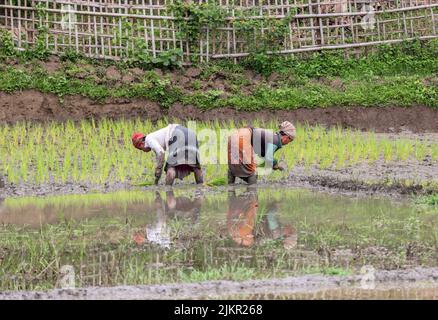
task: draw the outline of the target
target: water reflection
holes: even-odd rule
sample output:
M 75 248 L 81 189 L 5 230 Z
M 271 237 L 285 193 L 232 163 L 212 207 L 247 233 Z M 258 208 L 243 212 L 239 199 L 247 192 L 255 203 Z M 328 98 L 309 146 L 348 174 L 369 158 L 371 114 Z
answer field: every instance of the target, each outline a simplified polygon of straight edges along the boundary
M 271 200 L 264 202 L 262 208 L 259 207 L 258 192 L 256 188 L 249 187 L 242 192 L 233 188 L 228 191 L 228 210 L 222 214 L 226 217 L 226 227 L 228 235 L 238 246 L 249 247 L 262 242 L 272 240 L 280 241 L 286 249 L 290 249 L 296 247 L 297 243 L 297 232 L 290 223 L 283 226 L 278 217 L 279 213 L 279 201 L 275 200 Z M 174 220 L 179 220 L 194 225 L 198 222 L 203 204 L 206 200 L 201 192 L 197 191 L 194 197 L 182 196 L 175 196 L 173 190 L 168 190 L 164 199 L 158 191 L 156 193 L 152 212 L 147 209 L 147 214 L 153 218 L 153 222 L 146 224 L 143 231 L 135 233 L 133 237 L 134 242 L 141 245 L 147 242 L 159 245 L 164 248 L 170 248 L 171 244 L 171 231 L 169 225 L 169 221 Z M 208 206 L 203 209 L 209 210 Z
M 231 189 L 228 194 L 228 198 L 229 206 L 227 214 L 227 226 L 229 234 L 235 243 L 241 246 L 250 247 L 254 245 L 258 237 L 265 240 L 269 239 L 282 241 L 285 248 L 289 249 L 294 248 L 297 244 L 297 231 L 289 224 L 282 226 L 278 218 L 279 208 L 279 201 L 275 200 L 269 200 L 265 205 L 265 211 L 260 209 L 258 198 L 257 189 L 249 186 L 246 191 L 238 195 L 235 189 Z
M 377 198 L 357 198 L 312 192 L 304 190 L 243 187 L 204 189 L 205 196 L 198 190 L 177 188 L 159 192 L 142 191 L 49 197 L 7 198 L 0 206 L 0 249 L 0 288 L 32 288 L 46 284 L 54 285 L 59 273 L 52 261 L 75 267 L 78 286 L 86 286 L 190 281 L 213 280 L 238 280 L 272 276 L 281 277 L 303 272 L 314 272 L 328 274 L 345 274 L 355 272 L 365 264 L 372 265 L 377 269 L 397 269 L 415 265 L 436 266 L 437 256 L 436 232 L 438 223 L 436 211 L 419 215 L 417 209 L 407 202 L 399 203 Z M 297 248 L 297 230 L 300 236 L 300 244 Z M 54 250 L 47 250 L 48 243 L 54 246 Z M 48 261 L 37 265 L 34 261 Z
M 252 188 L 248 188 L 247 192 L 236 196 L 236 190 L 232 189 L 229 193 L 228 199 L 229 205 L 227 216 L 227 226 L 229 234 L 236 244 L 248 247 L 254 245 L 254 230 L 258 205 L 257 191 Z
M 283 226 L 280 222 L 278 218 L 279 206 L 279 202 L 275 201 L 272 201 L 267 204 L 267 211 L 263 218 L 262 223 L 264 232 L 263 234 L 265 238 L 270 238 L 276 240 L 282 240 L 284 248 L 289 249 L 296 248 L 298 239 L 297 233 L 295 229 L 291 224 L 287 224 Z
M 125 192 L 110 194 L 75 195 L 59 197 L 39 197 L 19 199 L 0 199 L 0 225 L 26 225 L 33 229 L 43 227 L 47 224 L 56 224 L 72 220 L 104 227 L 110 225 L 120 228 L 128 224 L 137 230 L 142 227 L 142 232 L 129 232 L 129 237 L 139 244 L 151 242 L 167 248 L 171 245 L 172 235 L 178 229 L 196 242 L 207 235 L 216 234 L 218 242 L 225 238 L 236 245 L 245 248 L 262 245 L 275 240 L 275 244 L 288 249 L 297 247 L 297 229 L 301 230 L 303 245 L 313 233 L 306 230 L 320 226 L 324 229 L 332 228 L 337 232 L 348 232 L 345 226 L 352 228 L 364 226 L 372 226 L 384 218 L 396 222 L 404 220 L 412 214 L 412 208 L 408 205 L 396 205 L 389 200 L 368 198 L 360 199 L 316 193 L 300 190 L 285 190 L 250 187 L 243 188 L 231 187 L 225 194 L 217 192 L 205 191 L 205 197 L 201 189 L 191 190 L 174 189 L 163 192 Z M 387 232 L 377 234 L 382 237 L 390 237 Z
M 158 245 L 164 248 L 170 248 L 171 242 L 170 228 L 167 223 L 168 219 L 182 219 L 191 221 L 192 223 L 196 223 L 200 215 L 203 199 L 202 194 L 197 193 L 193 199 L 185 196 L 181 196 L 175 197 L 173 190 L 168 190 L 166 193 L 166 198 L 162 199 L 160 192 L 155 192 L 154 206 L 154 210 L 153 212 L 155 221 L 146 225 L 144 232 L 136 232 L 133 237 L 134 242 L 139 245 L 143 244 L 147 241 Z

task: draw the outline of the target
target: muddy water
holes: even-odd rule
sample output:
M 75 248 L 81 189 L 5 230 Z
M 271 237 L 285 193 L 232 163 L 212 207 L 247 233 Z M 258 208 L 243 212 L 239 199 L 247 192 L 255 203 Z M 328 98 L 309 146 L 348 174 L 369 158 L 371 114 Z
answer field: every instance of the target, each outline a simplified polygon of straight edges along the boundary
M 6 198 L 0 205 L 0 290 L 35 290 L 62 287 L 62 270 L 71 268 L 74 285 L 79 287 L 151 284 L 213 280 L 243 280 L 286 277 L 307 274 L 317 274 L 347 276 L 360 273 L 364 266 L 380 270 L 402 269 L 420 266 L 437 267 L 438 216 L 435 209 L 418 207 L 408 200 L 394 202 L 392 199 L 343 196 L 293 189 L 261 189 L 240 187 L 232 189 L 219 188 L 215 191 L 199 189 L 179 189 L 156 192 L 135 191 L 106 194 L 60 196 L 43 198 Z M 333 291 L 336 296 L 352 297 L 347 291 Z
M 321 290 L 309 290 L 308 292 L 292 293 L 282 293 L 278 294 L 274 293 L 245 295 L 239 295 L 220 297 L 224 299 L 228 299 L 273 300 L 273 299 L 280 300 L 339 300 L 346 299 L 350 300 L 354 299 L 367 300 L 438 300 L 438 286 L 431 282 L 420 282 L 413 284 L 399 282 L 380 285 L 372 289 L 356 287 L 340 288 Z

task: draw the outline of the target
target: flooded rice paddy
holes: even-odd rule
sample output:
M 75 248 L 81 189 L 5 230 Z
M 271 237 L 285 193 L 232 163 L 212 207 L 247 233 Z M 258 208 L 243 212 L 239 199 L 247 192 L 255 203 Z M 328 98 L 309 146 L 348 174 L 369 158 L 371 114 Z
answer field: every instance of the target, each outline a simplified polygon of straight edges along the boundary
M 214 189 L 177 188 L 164 191 L 138 191 L 97 194 L 3 199 L 0 205 L 0 291 L 37 290 L 71 287 L 99 287 L 137 285 L 158 285 L 168 283 L 191 283 L 216 280 L 251 281 L 313 275 L 346 278 L 373 270 L 391 270 L 438 266 L 438 208 L 433 206 L 416 205 L 409 199 L 395 201 L 391 198 L 336 195 L 299 189 L 275 188 L 223 187 Z M 271 288 L 267 293 L 244 294 L 243 298 L 324 298 L 319 291 L 280 294 Z M 407 288 L 408 296 L 437 297 L 436 284 L 428 282 L 425 289 Z M 335 287 L 326 297 L 355 297 L 348 289 Z M 391 287 L 372 291 L 379 297 L 397 297 L 397 289 Z M 230 292 L 227 297 L 242 297 Z M 361 295 L 369 294 L 365 288 Z

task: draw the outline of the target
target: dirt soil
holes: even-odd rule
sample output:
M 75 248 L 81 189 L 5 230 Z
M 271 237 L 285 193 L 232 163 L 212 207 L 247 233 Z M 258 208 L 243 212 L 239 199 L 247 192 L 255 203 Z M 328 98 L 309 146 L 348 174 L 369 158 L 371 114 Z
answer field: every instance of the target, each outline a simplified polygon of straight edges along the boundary
M 75 120 L 107 117 L 113 119 L 139 117 L 156 121 L 162 118 L 185 120 L 220 120 L 241 119 L 249 122 L 256 119 L 270 120 L 283 119 L 290 119 L 295 122 L 333 126 L 337 125 L 365 130 L 374 130 L 378 132 L 438 132 L 438 109 L 422 106 L 413 106 L 408 108 L 392 107 L 336 107 L 312 109 L 303 108 L 295 110 L 263 110 L 255 112 L 241 111 L 231 108 L 222 108 L 203 111 L 193 106 L 176 103 L 168 109 L 161 108 L 157 103 L 142 99 L 114 99 L 99 103 L 92 100 L 78 95 L 64 97 L 62 104 L 58 97 L 52 94 L 44 93 L 34 90 L 27 90 L 10 94 L 0 92 L 0 122 L 6 122 L 11 123 L 23 120 L 45 121 L 52 120 L 64 121 L 70 119 Z
M 287 295 L 297 293 L 308 293 L 325 290 L 329 291 L 344 288 L 360 289 L 367 288 L 371 289 L 372 280 L 376 289 L 384 287 L 402 289 L 406 287 L 429 287 L 438 288 L 438 268 L 416 268 L 415 269 L 387 271 L 382 270 L 371 273 L 367 273 L 349 276 L 335 276 L 311 275 L 292 277 L 281 279 L 251 280 L 238 282 L 232 281 L 211 281 L 192 283 L 183 283 L 156 285 L 123 286 L 109 287 L 94 287 L 71 289 L 57 289 L 45 292 L 39 291 L 28 292 L 24 291 L 11 292 L 0 292 L 0 300 L 7 299 L 39 299 L 43 300 L 52 299 L 147 299 L 212 299 L 225 296 L 242 295 L 260 295 L 264 294 Z M 368 294 L 372 296 L 372 290 L 368 290 Z
M 365 192 L 370 194 L 379 193 L 416 194 L 430 193 L 432 190 L 437 191 L 435 187 L 431 187 L 430 191 L 425 185 L 429 182 L 438 183 L 438 169 L 436 164 L 427 159 L 422 162 L 415 161 L 397 162 L 387 163 L 383 160 L 379 160 L 373 164 L 363 163 L 350 167 L 341 168 L 321 169 L 315 167 L 311 168 L 305 168 L 301 166 L 297 166 L 292 169 L 287 180 L 286 184 L 299 186 L 301 185 L 316 186 L 324 188 L 360 192 Z

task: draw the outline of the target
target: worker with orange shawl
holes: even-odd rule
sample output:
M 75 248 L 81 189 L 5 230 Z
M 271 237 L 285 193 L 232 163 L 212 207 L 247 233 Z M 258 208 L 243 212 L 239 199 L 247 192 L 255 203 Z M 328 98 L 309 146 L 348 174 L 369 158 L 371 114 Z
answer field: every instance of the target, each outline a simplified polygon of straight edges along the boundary
M 229 207 L 227 215 L 227 225 L 228 231 L 234 242 L 245 247 L 251 247 L 254 243 L 254 229 L 257 215 L 258 201 L 256 190 L 248 189 L 248 191 L 242 195 L 236 196 L 235 190 L 230 191 L 229 196 Z
M 249 184 L 253 184 L 257 182 L 255 154 L 264 159 L 266 167 L 276 170 L 285 170 L 274 158 L 274 153 L 285 145 L 294 140 L 296 133 L 295 127 L 289 121 L 284 121 L 279 126 L 279 132 L 275 133 L 266 129 L 247 127 L 238 129 L 228 138 L 228 184 L 234 184 L 237 176 Z

